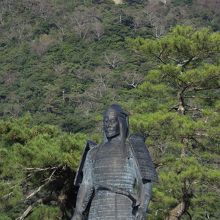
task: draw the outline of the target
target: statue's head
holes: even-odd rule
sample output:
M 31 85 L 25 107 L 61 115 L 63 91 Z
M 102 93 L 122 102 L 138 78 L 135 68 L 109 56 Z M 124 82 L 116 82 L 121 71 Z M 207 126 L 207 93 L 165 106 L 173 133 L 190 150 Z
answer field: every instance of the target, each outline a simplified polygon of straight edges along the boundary
M 115 104 L 112 104 L 104 113 L 103 124 L 104 132 L 105 136 L 107 139 L 108 140 L 120 135 L 122 138 L 126 138 L 128 134 L 128 114 L 124 111 L 122 109 L 119 105 Z

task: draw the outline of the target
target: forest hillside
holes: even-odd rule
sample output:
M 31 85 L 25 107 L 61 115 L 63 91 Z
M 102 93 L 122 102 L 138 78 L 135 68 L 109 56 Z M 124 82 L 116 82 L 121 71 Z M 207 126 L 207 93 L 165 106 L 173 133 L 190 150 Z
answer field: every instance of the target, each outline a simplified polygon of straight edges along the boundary
M 169 0 L 165 1 L 137 0 L 124 0 L 117 4 L 111 0 L 1 0 L 0 5 L 0 215 L 0 220 L 53 220 L 58 219 L 69 220 L 73 213 L 77 190 L 73 185 L 74 176 L 84 147 L 88 138 L 98 143 L 102 142 L 102 113 L 111 103 L 118 103 L 129 113 L 131 133 L 141 132 L 146 138 L 146 142 L 159 175 L 159 181 L 154 185 L 153 196 L 149 209 L 148 220 L 220 220 L 220 69 L 220 0 Z

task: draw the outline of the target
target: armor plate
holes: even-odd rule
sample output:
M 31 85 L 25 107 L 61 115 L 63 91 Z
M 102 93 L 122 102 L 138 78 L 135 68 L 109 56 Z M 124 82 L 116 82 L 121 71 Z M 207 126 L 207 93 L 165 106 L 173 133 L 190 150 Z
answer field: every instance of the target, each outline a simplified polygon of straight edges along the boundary
M 137 164 L 140 170 L 141 176 L 143 181 L 150 181 L 154 182 L 158 181 L 158 177 L 153 163 L 149 152 L 146 146 L 144 139 L 141 135 L 131 135 L 129 138 L 129 140 L 132 150 L 137 162 Z
M 79 168 L 77 170 L 76 175 L 74 180 L 74 184 L 75 186 L 79 186 L 82 181 L 83 177 L 83 169 L 86 158 L 88 151 L 92 149 L 93 147 L 97 146 L 95 142 L 88 140 L 83 152 L 83 155 L 80 162 Z

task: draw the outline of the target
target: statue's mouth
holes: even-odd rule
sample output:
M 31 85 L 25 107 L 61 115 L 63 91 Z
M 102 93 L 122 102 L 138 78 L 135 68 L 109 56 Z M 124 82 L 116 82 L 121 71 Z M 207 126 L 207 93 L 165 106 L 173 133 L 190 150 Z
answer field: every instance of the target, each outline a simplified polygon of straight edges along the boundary
M 107 132 L 110 133 L 115 132 L 115 129 L 107 129 Z

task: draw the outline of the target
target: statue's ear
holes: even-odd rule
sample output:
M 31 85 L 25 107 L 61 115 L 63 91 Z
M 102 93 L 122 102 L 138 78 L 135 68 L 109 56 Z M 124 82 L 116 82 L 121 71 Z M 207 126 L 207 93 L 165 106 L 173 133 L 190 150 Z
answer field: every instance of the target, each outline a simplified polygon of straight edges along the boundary
M 120 132 L 120 136 L 122 141 L 125 141 L 126 140 L 127 132 L 127 126 L 125 122 L 125 120 L 124 120 L 120 117 L 118 117 Z
M 107 143 L 108 141 L 107 137 L 104 131 L 103 132 L 104 143 Z

